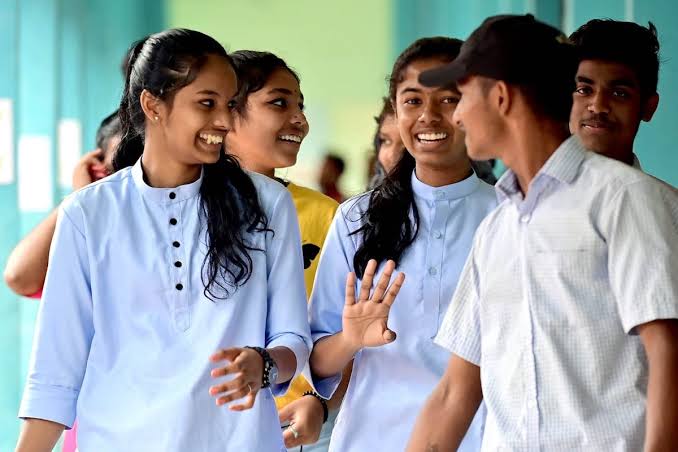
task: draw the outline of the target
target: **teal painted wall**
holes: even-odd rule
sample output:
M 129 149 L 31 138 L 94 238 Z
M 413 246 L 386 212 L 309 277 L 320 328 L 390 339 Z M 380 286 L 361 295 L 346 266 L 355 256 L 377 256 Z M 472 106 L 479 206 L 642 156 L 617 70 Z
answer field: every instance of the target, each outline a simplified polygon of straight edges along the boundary
M 483 0 L 470 2 L 463 0 L 395 0 L 395 28 L 393 54 L 394 58 L 411 43 L 420 37 L 442 35 L 465 39 L 486 17 L 498 14 L 519 14 L 530 13 L 547 22 L 559 25 L 561 21 L 561 5 L 559 0 Z
M 165 27 L 164 2 L 160 0 L 122 0 L 115 2 L 96 0 L 1 0 L 0 5 L 0 99 L 11 99 L 13 107 L 12 181 L 0 181 L 0 266 L 4 269 L 7 257 L 19 238 L 32 229 L 71 190 L 69 178 L 59 181 L 59 124 L 65 121 L 76 125 L 74 138 L 78 154 L 94 147 L 94 134 L 102 118 L 118 107 L 123 82 L 119 68 L 124 54 L 132 41 Z M 20 424 L 16 417 L 29 359 L 35 318 L 39 303 L 13 295 L 3 281 L 0 285 L 0 415 L 0 450 L 13 450 Z M 6 152 L 0 149 L 0 176 L 6 163 Z M 20 149 L 22 142 L 31 144 Z M 70 173 L 71 168 L 65 168 L 65 175 Z M 46 143 L 44 150 L 40 143 Z
M 13 441 L 16 428 L 16 410 L 19 401 L 20 375 L 14 370 L 19 369 L 21 353 L 17 346 L 20 325 L 19 306 L 16 299 L 5 285 L 0 283 L 0 370 L 0 420 L 0 450 L 13 450 Z M 3 0 L 0 4 L 0 98 L 10 101 L 16 115 L 18 43 L 18 0 Z M 17 206 L 16 184 L 11 181 L 0 184 L 0 263 L 4 263 L 19 235 L 18 229 L 20 222 Z M 1 150 L 0 159 L 0 173 L 7 171 L 12 175 L 16 174 L 15 161 L 16 128 L 12 127 L 9 137 L 0 135 L 0 143 L 11 142 L 10 147 Z M 9 121 L 9 116 L 0 117 L 0 122 Z

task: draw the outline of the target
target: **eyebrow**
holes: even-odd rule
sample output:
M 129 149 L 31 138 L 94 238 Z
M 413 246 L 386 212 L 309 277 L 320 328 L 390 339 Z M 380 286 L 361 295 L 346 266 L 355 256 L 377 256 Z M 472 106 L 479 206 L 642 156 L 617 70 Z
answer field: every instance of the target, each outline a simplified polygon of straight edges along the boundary
M 202 90 L 196 93 L 198 94 L 202 94 L 211 95 L 219 97 L 221 95 L 217 92 L 212 90 L 206 89 L 207 90 Z
M 606 84 L 609 86 L 633 88 L 637 88 L 637 83 L 630 79 L 626 78 L 619 79 L 615 79 Z M 593 85 L 595 82 L 587 77 L 581 76 L 576 76 L 576 82 L 585 83 Z
M 276 93 L 290 96 L 294 95 L 294 92 L 288 89 L 284 88 L 274 88 L 270 90 L 269 90 L 268 94 L 276 94 Z M 300 92 L 299 94 L 302 101 L 304 101 L 304 97 L 303 93 Z
M 456 89 L 450 86 L 439 86 L 441 87 L 436 87 L 433 91 L 437 92 L 441 92 L 448 91 L 456 95 L 457 95 L 461 94 L 458 89 Z M 401 95 L 409 92 L 416 93 L 421 93 L 424 91 L 420 88 L 414 87 L 408 87 L 403 89 L 399 92 Z
M 416 93 L 420 93 L 423 91 L 419 88 L 413 87 L 409 87 L 402 89 L 400 92 L 400 94 L 404 94 L 410 92 Z

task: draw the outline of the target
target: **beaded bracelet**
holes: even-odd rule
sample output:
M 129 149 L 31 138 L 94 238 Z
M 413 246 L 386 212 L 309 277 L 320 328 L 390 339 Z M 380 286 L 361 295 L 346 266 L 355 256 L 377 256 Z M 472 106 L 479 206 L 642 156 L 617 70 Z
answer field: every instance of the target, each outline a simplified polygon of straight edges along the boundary
M 303 396 L 312 396 L 319 400 L 323 408 L 323 424 L 327 421 L 329 413 L 327 403 L 325 399 L 323 398 L 317 393 L 313 391 L 308 391 L 303 394 Z

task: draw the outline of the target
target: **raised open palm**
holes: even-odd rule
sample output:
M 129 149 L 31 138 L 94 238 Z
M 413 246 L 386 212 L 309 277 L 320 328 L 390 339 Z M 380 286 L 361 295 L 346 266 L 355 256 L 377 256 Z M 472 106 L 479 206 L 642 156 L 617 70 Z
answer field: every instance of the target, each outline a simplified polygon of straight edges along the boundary
M 396 339 L 396 333 L 388 328 L 388 319 L 391 308 L 406 276 L 402 273 L 398 273 L 393 283 L 389 285 L 396 263 L 390 259 L 385 265 L 374 291 L 370 294 L 377 266 L 376 260 L 370 260 L 365 270 L 358 299 L 355 296 L 355 285 L 356 277 L 353 272 L 349 273 L 346 280 L 345 303 L 342 320 L 343 326 L 343 334 L 357 349 L 365 347 L 376 347 L 392 342 Z

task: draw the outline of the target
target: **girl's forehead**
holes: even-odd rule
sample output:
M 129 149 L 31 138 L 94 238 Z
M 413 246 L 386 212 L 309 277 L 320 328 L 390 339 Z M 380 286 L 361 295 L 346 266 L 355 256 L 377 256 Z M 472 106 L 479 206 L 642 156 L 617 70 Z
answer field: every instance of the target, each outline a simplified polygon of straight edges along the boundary
M 213 91 L 220 94 L 224 91 L 231 90 L 236 86 L 237 82 L 236 74 L 226 59 L 221 58 L 220 60 L 208 60 L 198 71 L 194 80 L 183 88 L 193 92 L 208 91 Z

